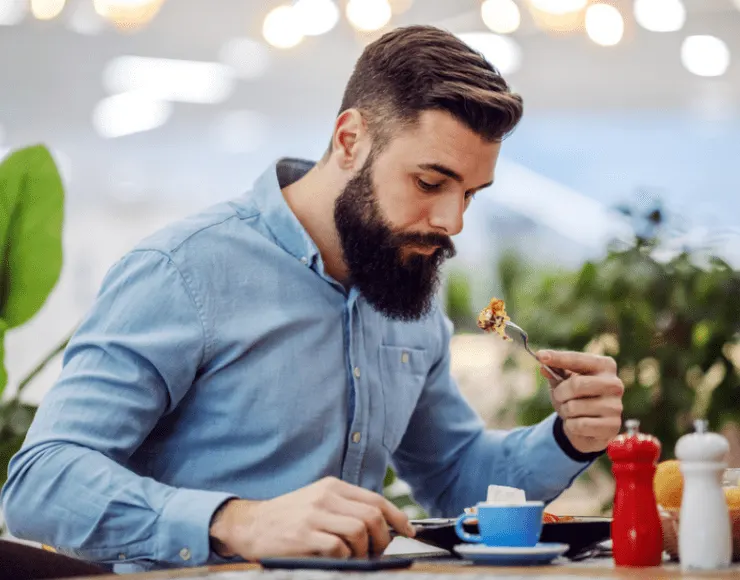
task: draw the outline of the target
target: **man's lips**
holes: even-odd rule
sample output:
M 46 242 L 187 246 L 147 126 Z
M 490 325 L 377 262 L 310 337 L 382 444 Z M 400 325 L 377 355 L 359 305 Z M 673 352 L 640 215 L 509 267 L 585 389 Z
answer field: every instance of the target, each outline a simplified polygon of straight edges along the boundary
M 409 247 L 413 252 L 428 256 L 430 256 L 436 252 L 439 248 L 439 246 L 414 246 Z

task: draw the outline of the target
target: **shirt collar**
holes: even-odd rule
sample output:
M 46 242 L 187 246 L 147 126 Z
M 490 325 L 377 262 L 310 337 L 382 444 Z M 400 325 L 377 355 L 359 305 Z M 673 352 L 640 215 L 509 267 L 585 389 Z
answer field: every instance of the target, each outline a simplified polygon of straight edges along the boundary
M 318 248 L 308 234 L 285 200 L 281 190 L 302 177 L 316 164 L 311 161 L 294 158 L 281 158 L 270 165 L 257 180 L 253 189 L 253 199 L 265 223 L 275 237 L 277 243 L 293 256 L 305 264 L 313 265 L 319 254 Z

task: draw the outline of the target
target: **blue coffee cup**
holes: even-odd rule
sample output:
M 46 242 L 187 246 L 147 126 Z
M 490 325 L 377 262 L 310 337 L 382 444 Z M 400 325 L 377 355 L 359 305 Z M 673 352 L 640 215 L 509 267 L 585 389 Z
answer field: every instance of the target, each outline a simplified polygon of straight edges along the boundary
M 462 541 L 493 546 L 518 547 L 532 547 L 538 543 L 543 528 L 544 503 L 540 501 L 529 501 L 522 504 L 495 504 L 482 502 L 477 504 L 477 514 L 464 514 L 457 519 L 455 529 L 458 536 Z M 464 523 L 473 519 L 478 519 L 479 534 L 473 534 L 466 532 L 463 528 Z

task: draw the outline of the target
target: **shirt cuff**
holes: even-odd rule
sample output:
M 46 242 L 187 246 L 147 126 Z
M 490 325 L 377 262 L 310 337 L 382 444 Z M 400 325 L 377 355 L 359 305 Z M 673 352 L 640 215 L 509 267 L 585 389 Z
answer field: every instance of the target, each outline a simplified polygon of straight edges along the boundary
M 553 433 L 555 440 L 564 453 L 571 459 L 578 462 L 587 463 L 592 462 L 603 454 L 605 450 L 594 452 L 585 453 L 580 451 L 575 448 L 565 433 L 563 420 L 560 416 L 556 416 L 553 425 Z
M 167 502 L 160 516 L 157 528 L 158 542 L 155 556 L 157 561 L 175 564 L 180 567 L 192 567 L 205 565 L 211 557 L 209 531 L 212 517 L 215 511 L 226 501 L 238 497 L 232 494 L 217 492 L 182 489 L 177 489 Z

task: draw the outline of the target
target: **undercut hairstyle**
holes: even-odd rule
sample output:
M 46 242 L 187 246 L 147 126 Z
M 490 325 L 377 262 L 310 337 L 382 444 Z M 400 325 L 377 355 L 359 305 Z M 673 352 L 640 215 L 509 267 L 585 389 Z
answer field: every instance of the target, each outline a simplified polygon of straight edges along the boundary
M 412 128 L 416 124 L 421 113 L 428 110 L 446 111 L 488 142 L 501 141 L 514 130 L 523 115 L 523 102 L 521 96 L 513 92 L 498 70 L 479 53 L 451 33 L 432 26 L 410 26 L 394 29 L 367 46 L 358 60 L 344 92 L 340 113 L 350 109 L 358 109 L 367 123 L 374 142 L 373 147 L 376 151 L 382 149 L 392 137 L 395 130 Z

